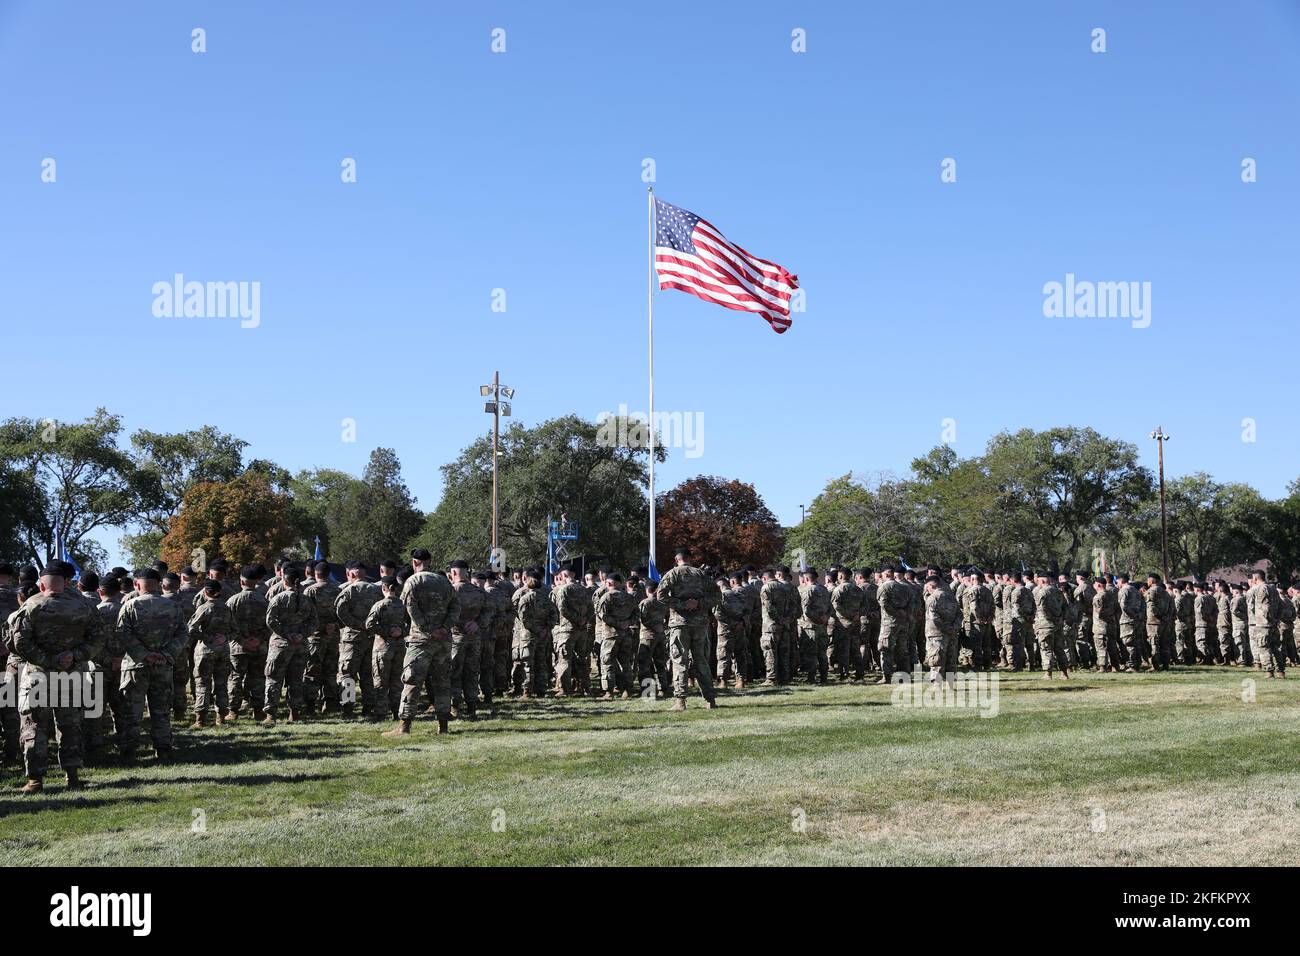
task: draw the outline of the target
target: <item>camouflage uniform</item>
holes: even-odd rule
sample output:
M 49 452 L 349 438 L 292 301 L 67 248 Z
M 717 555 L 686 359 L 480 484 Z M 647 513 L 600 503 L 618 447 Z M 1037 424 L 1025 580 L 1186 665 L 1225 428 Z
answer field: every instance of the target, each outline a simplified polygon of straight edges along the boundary
M 463 707 L 472 715 L 476 713 L 479 697 L 480 677 L 479 668 L 481 657 L 478 635 L 481 617 L 487 604 L 487 596 L 483 589 L 469 580 L 452 583 L 458 599 L 459 611 L 458 620 L 451 630 L 450 673 L 452 708 L 458 713 Z
M 274 718 L 278 709 L 282 685 L 287 687 L 289 715 L 295 718 L 301 714 L 304 706 L 304 676 L 308 658 L 307 637 L 318 629 L 317 605 L 296 586 L 286 586 L 269 601 L 266 621 L 271 634 L 265 668 L 265 709 L 268 717 Z
M 20 604 L 17 590 L 9 587 L 0 587 L 0 666 L 3 670 L 3 681 L 18 686 L 20 658 L 11 654 L 11 634 L 9 630 L 9 621 L 19 608 Z M 0 735 L 3 739 L 3 764 L 7 765 L 18 762 L 20 731 L 16 702 L 11 706 L 0 700 Z
M 862 610 L 859 635 L 860 657 L 863 667 L 855 675 L 861 679 L 864 670 L 874 671 L 880 666 L 881 660 L 880 642 L 881 610 L 877 595 L 879 586 L 872 580 L 866 580 L 862 588 Z
M 451 628 L 458 623 L 460 610 L 457 592 L 446 577 L 423 569 L 410 576 L 404 584 L 401 597 L 411 623 L 407 639 L 402 672 L 403 688 L 399 712 L 400 719 L 409 720 L 415 718 L 421 687 L 428 681 L 435 713 L 442 719 L 449 715 L 452 706 L 450 661 L 451 649 Z
M 493 624 L 495 635 L 493 650 L 493 689 L 499 692 L 507 692 L 511 685 L 511 649 L 515 618 L 511 598 L 514 590 L 509 579 L 499 578 L 492 582 L 488 590 L 488 595 L 494 607 Z
M 539 681 L 534 658 L 535 650 L 543 645 L 542 638 L 556 622 L 554 618 L 555 610 L 546 593 L 540 589 L 524 586 L 516 590 L 512 597 L 514 627 L 511 652 L 512 668 L 510 685 L 515 693 L 521 692 L 526 696 L 531 696 L 537 689 Z
M 1286 662 L 1281 652 L 1278 626 L 1281 600 L 1275 589 L 1267 583 L 1261 583 L 1250 588 L 1245 597 L 1249 624 L 1249 636 L 1256 667 L 1263 669 L 1271 676 L 1277 671 L 1284 674 Z
M 1142 630 L 1145 626 L 1145 619 L 1147 611 L 1145 600 L 1140 590 L 1130 582 L 1119 588 L 1116 595 L 1120 610 L 1119 631 L 1127 666 L 1136 669 L 1142 665 L 1145 643 Z
M 193 645 L 187 637 L 186 645 L 176 657 L 173 675 L 173 687 L 172 702 L 175 718 L 179 720 L 184 717 L 186 708 L 186 690 L 192 679 L 192 659 Z M 201 597 L 202 589 L 198 585 L 191 584 L 183 586 L 168 598 L 177 604 L 182 622 L 188 622 L 196 608 L 197 600 Z M 137 593 L 133 591 L 124 596 L 124 604 L 135 598 Z
M 365 622 L 365 632 L 372 637 L 372 673 L 374 699 L 372 717 L 387 712 L 397 720 L 403 690 L 402 671 L 406 648 L 405 639 L 409 626 L 405 607 L 400 598 L 395 595 L 380 600 L 371 606 Z
M 1252 650 L 1250 635 L 1249 612 L 1245 592 L 1236 592 L 1231 601 L 1232 639 L 1237 651 L 1237 655 L 1243 666 L 1249 667 L 1254 665 L 1255 657 Z
M 963 590 L 960 601 L 963 619 L 971 652 L 971 665 L 974 670 L 992 669 L 996 654 L 996 637 L 993 627 L 995 608 L 993 592 L 983 583 L 974 583 Z
M 909 615 L 912 597 L 911 588 L 903 581 L 893 578 L 884 580 L 877 589 L 877 597 L 881 613 L 880 637 L 878 643 L 884 680 L 890 681 L 896 671 L 910 672 L 910 628 Z
M 760 670 L 766 666 L 762 644 L 762 607 L 760 594 L 762 583 L 760 578 L 754 578 L 746 583 L 744 587 L 746 598 L 746 624 L 748 647 L 747 659 L 749 668 L 748 678 L 756 679 L 760 676 Z M 665 660 L 667 659 L 666 640 L 665 636 Z
M 225 604 L 218 600 L 204 600 L 195 611 L 188 624 L 188 636 L 194 641 L 193 674 L 195 681 L 195 720 L 202 721 L 213 701 L 214 691 L 217 716 L 224 718 L 229 709 L 228 684 L 231 669 L 229 641 L 236 632 L 233 617 Z
M 779 653 L 783 659 L 783 670 L 786 682 L 793 681 L 799 669 L 799 646 L 798 621 L 801 611 L 801 599 L 796 585 L 792 581 L 778 582 L 782 599 L 779 621 L 780 631 Z
M 1120 615 L 1120 611 L 1116 592 L 1104 587 L 1099 591 L 1094 588 L 1092 600 L 1092 631 L 1098 666 L 1118 670 L 1124 666 L 1124 659 L 1119 653 L 1110 637 L 1113 627 L 1117 625 Z
M 863 667 L 859 643 L 860 619 L 862 613 L 864 597 L 861 589 L 851 581 L 845 581 L 837 584 L 830 594 L 832 609 L 834 613 L 831 657 L 841 680 L 848 679 L 851 674 L 861 678 Z
M 1294 662 L 1296 655 L 1294 629 L 1296 618 L 1296 609 L 1287 595 L 1279 593 L 1279 612 L 1280 646 L 1281 655 L 1286 661 Z
M 121 595 L 102 601 L 95 608 L 100 617 L 105 639 L 88 665 L 100 683 L 99 691 L 103 700 L 103 714 L 93 717 L 88 709 L 83 715 L 83 741 L 87 754 L 93 754 L 106 745 L 105 723 L 111 718 L 114 725 L 114 740 L 120 735 L 125 723 L 125 714 L 120 685 L 122 651 L 118 644 L 116 636 L 116 621 L 122 605 Z
M 712 612 L 717 623 L 717 635 L 716 656 L 717 661 L 716 680 L 720 685 L 728 681 L 743 682 L 748 672 L 747 611 L 749 603 L 749 593 L 742 587 L 722 589 L 722 599 Z
M 1069 660 L 1063 628 L 1066 611 L 1066 598 L 1057 584 L 1036 585 L 1032 593 L 1035 607 L 1034 624 L 1034 634 L 1039 644 L 1043 670 L 1050 675 L 1055 669 L 1068 670 Z
M 782 627 L 780 621 L 784 605 L 784 596 L 781 583 L 772 578 L 762 585 L 760 592 L 761 628 L 761 648 L 765 663 L 765 671 L 769 683 L 786 683 L 790 679 L 781 647 Z
M 33 595 L 12 615 L 9 625 L 14 652 L 25 664 L 19 686 L 19 729 L 23 756 L 28 779 L 43 780 L 48 760 L 48 739 L 51 728 L 56 730 L 60 765 L 65 771 L 77 771 L 83 764 L 81 709 L 59 705 L 71 702 L 64 696 L 72 692 L 71 681 L 81 682 L 87 665 L 100 651 L 106 639 L 100 614 L 78 595 L 65 591 L 57 595 L 49 592 Z M 38 695 L 49 695 L 42 706 L 38 706 Z M 65 654 L 68 662 L 59 662 Z
M 1147 629 L 1147 635 L 1154 670 L 1168 670 L 1173 657 L 1173 625 L 1175 613 L 1174 599 L 1160 582 L 1149 588 L 1145 594 Z
M 373 640 L 365 625 L 371 608 L 383 597 L 380 584 L 360 579 L 348 582 L 341 588 L 334 602 L 334 613 L 340 626 L 339 639 L 337 682 L 340 687 L 340 700 L 345 699 L 344 688 L 350 685 L 353 692 L 345 696 L 359 697 L 362 707 L 362 714 L 368 716 L 376 712 L 373 673 Z M 355 703 L 343 703 L 344 712 L 348 714 Z M 377 708 L 380 713 L 387 712 L 386 704 Z
M 688 678 L 692 661 L 702 696 L 712 705 L 715 695 L 709 664 L 708 625 L 711 610 L 722 600 L 716 584 L 705 571 L 683 563 L 666 572 L 659 583 L 657 595 L 670 611 L 668 630 L 670 656 L 672 663 L 674 697 L 684 703 L 688 690 Z M 686 606 L 693 601 L 694 607 Z
M 119 737 L 119 749 L 125 755 L 133 755 L 138 746 L 146 700 L 150 711 L 151 737 L 155 751 L 160 756 L 166 756 L 172 749 L 171 714 L 175 658 L 183 654 L 188 642 L 185 621 L 179 604 L 156 593 L 144 593 L 124 603 L 117 620 L 116 633 L 118 646 L 122 649 L 121 682 L 126 723 Z M 152 662 L 147 658 L 154 654 L 162 655 L 162 661 Z
M 826 629 L 832 609 L 830 594 L 820 583 L 802 584 L 798 589 L 800 598 L 799 643 L 801 667 L 809 683 L 824 683 L 828 677 L 827 656 L 829 641 Z
M 340 700 L 340 691 L 337 679 L 339 651 L 339 624 L 334 605 L 340 591 L 339 586 L 331 581 L 317 581 L 303 589 L 303 595 L 316 605 L 317 626 L 307 639 L 307 660 L 303 677 L 305 702 L 308 711 L 313 712 L 320 703 L 325 711 L 337 710 Z
M 1218 605 L 1213 594 L 1203 593 L 1194 597 L 1194 621 L 1196 646 L 1203 664 L 1220 663 L 1223 659 L 1217 636 L 1217 627 Z
M 576 582 L 568 581 L 550 592 L 550 598 L 555 607 L 556 621 L 552 634 L 556 665 L 556 679 L 560 692 L 566 695 L 582 691 L 575 678 L 575 671 L 589 665 L 586 655 L 582 653 L 582 637 L 587 631 L 587 601 L 585 588 Z
M 926 644 L 925 665 L 935 671 L 945 674 L 956 673 L 960 651 L 958 630 L 961 618 L 961 610 L 953 594 L 941 584 L 933 590 L 927 591 L 925 599 L 924 630 Z
M 495 651 L 498 607 L 487 582 L 479 585 L 476 580 L 475 585 L 482 592 L 483 602 L 478 621 L 479 627 L 476 633 L 479 649 L 478 680 L 482 703 L 491 708 L 496 693 L 495 672 Z
M 1175 659 L 1187 665 L 1195 664 L 1197 655 L 1195 611 L 1196 599 L 1191 588 L 1176 590 L 1174 602 L 1175 636 Z
M 270 637 L 270 631 L 267 624 L 268 603 L 256 587 L 242 587 L 226 604 L 233 621 L 230 648 L 231 665 L 227 693 L 230 712 L 238 716 L 246 697 L 251 704 L 255 715 L 260 715 L 264 709 L 266 678 L 265 674 Z
M 1215 630 L 1220 653 L 1223 663 L 1230 664 L 1238 659 L 1237 647 L 1233 639 L 1232 630 L 1233 614 L 1231 593 L 1216 588 L 1214 595 L 1217 613 Z
M 597 624 L 597 636 L 600 642 L 601 684 L 607 694 L 622 692 L 631 695 L 639 692 L 635 676 L 635 662 L 638 646 L 637 634 L 633 630 L 637 622 L 638 604 L 633 596 L 621 587 L 610 586 L 596 601 L 594 610 Z
M 670 697 L 672 686 L 667 635 L 668 609 L 657 597 L 648 597 L 638 605 L 638 617 L 640 625 L 638 656 L 639 667 L 638 672 L 643 695 L 648 696 L 647 689 L 656 688 L 657 696 Z

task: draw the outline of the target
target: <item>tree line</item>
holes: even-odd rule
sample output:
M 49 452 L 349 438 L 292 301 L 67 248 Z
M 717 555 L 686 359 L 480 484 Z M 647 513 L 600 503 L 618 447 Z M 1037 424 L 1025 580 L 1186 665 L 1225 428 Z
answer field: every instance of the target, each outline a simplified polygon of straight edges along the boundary
M 121 417 L 101 408 L 79 423 L 13 417 L 0 423 L 0 558 L 17 563 L 55 558 L 59 540 L 80 566 L 104 570 L 108 554 L 97 538 L 113 528 L 127 528 L 118 545 L 135 566 L 161 558 L 174 567 L 189 563 L 196 553 L 238 562 L 312 558 L 318 538 L 322 555 L 333 562 L 356 559 L 374 563 L 426 546 L 438 565 L 460 558 L 486 562 L 491 522 L 492 447 L 490 434 L 477 438 L 441 469 L 442 495 L 436 508 L 422 512 L 406 485 L 396 451 L 377 447 L 360 477 L 328 467 L 292 472 L 267 459 L 247 459 L 247 442 L 210 426 L 178 433 L 125 432 Z M 799 525 L 783 528 L 750 482 L 713 476 L 695 476 L 656 497 L 656 536 L 661 551 L 686 540 L 706 564 L 722 568 L 780 563 L 871 565 L 907 561 L 1000 568 L 1039 567 L 1068 572 L 1104 562 L 1109 569 L 1138 571 L 1160 567 L 1160 519 L 1155 477 L 1139 464 L 1136 446 L 1083 427 L 1000 433 L 977 456 L 961 458 L 945 444 L 912 461 L 908 476 L 848 474 L 828 481 Z M 511 566 L 541 564 L 546 557 L 547 518 L 575 520 L 580 532 L 570 556 L 623 569 L 643 565 L 648 551 L 648 442 L 608 440 L 610 430 L 571 414 L 529 427 L 513 422 L 499 440 L 499 541 Z M 1216 568 L 1269 559 L 1281 575 L 1300 569 L 1300 480 L 1284 499 L 1269 500 L 1247 484 L 1219 482 L 1201 471 L 1166 482 L 1171 573 L 1202 576 Z

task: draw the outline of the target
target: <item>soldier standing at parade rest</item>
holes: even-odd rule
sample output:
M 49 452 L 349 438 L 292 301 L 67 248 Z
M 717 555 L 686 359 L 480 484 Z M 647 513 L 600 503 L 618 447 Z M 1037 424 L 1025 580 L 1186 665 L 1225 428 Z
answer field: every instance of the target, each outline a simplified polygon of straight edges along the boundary
M 673 673 L 674 711 L 686 710 L 688 677 L 692 661 L 696 663 L 695 672 L 699 688 L 708 708 L 717 707 L 709 662 L 708 622 L 711 610 L 720 602 L 721 596 L 711 576 L 690 564 L 691 552 L 688 547 L 679 547 L 674 554 L 676 565 L 663 576 L 658 586 L 658 598 L 669 610 L 669 647 Z

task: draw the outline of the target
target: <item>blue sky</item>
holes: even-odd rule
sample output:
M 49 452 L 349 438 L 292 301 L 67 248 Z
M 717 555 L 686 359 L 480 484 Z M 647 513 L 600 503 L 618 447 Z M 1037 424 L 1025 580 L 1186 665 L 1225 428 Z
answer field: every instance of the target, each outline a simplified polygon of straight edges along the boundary
M 1135 442 L 1154 465 L 1153 426 L 1166 427 L 1170 473 L 1204 470 L 1278 496 L 1300 472 L 1294 409 L 1300 206 L 1300 4 L 1287 0 L 1235 3 L 799 3 L 523 4 L 95 2 L 0 0 L 0 319 L 8 345 L 2 414 L 77 419 L 105 404 L 135 429 L 180 430 L 213 423 L 286 466 L 361 469 L 373 446 L 394 446 L 422 506 L 432 509 L 440 493 L 439 467 L 487 426 L 476 387 L 500 367 L 520 421 L 645 406 L 646 207 L 641 161 L 655 159 L 658 196 L 707 217 L 737 243 L 800 274 L 808 308 L 781 337 L 759 320 L 667 290 L 656 297 L 656 405 L 705 417 L 703 456 L 671 450 L 660 488 L 701 472 L 751 480 L 785 523 L 834 475 L 905 470 L 955 419 L 957 452 L 974 455 L 997 430 L 1074 423 Z M 262 322 L 154 317 L 152 286 L 180 272 L 193 281 L 260 281 Z M 1151 320 L 1045 318 L 1042 285 L 1070 274 L 1089 280 L 1151 282 Z M 357 183 L 339 181 L 344 157 L 357 160 Z M 1242 158 L 1256 159 L 1258 182 L 1241 182 Z M 206 29 L 207 53 L 191 52 L 192 28 Z M 940 182 L 940 162 L 956 159 L 957 182 Z M 1106 29 L 1106 53 L 1090 51 L 1093 28 Z M 40 181 L 44 158 L 56 159 L 57 182 Z M 506 289 L 507 312 L 490 311 L 494 288 Z M 506 53 L 490 51 L 492 29 L 505 29 Z M 793 29 L 806 30 L 807 53 L 791 52 Z M 357 421 L 357 442 L 341 441 L 342 419 Z M 1257 441 L 1242 442 L 1242 419 L 1255 419 Z

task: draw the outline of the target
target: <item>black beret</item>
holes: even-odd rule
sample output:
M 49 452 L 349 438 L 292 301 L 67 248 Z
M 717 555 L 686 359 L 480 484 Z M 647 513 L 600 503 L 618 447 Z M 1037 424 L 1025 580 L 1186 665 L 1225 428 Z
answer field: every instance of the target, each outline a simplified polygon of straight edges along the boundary
M 180 573 L 182 576 L 193 577 L 197 576 L 197 572 L 191 565 L 187 564 L 181 568 Z
M 615 572 L 607 576 L 609 580 L 621 583 L 624 580 L 622 575 L 617 572 Z
M 180 578 L 176 573 L 169 571 L 161 576 L 164 583 L 169 583 L 174 586 L 179 584 Z M 111 580 L 116 580 L 120 582 L 121 579 L 115 578 Z
M 387 587 L 392 588 L 398 584 L 397 580 L 394 576 L 386 575 L 380 578 L 379 583 Z
M 32 584 L 36 583 L 38 576 L 37 570 L 34 566 L 28 565 L 20 569 L 18 573 L 18 579 L 20 584 Z
M 103 579 L 98 589 L 108 595 L 120 594 L 121 590 L 121 579 L 110 576 Z
M 328 574 L 330 570 L 330 567 L 328 563 L 324 561 L 320 561 L 315 564 L 312 570 L 317 574 Z
M 71 576 L 71 568 L 66 564 L 59 560 L 52 560 L 47 563 L 41 576 L 58 576 L 67 578 Z
M 81 575 L 80 581 L 83 590 L 93 590 L 97 589 L 100 583 L 100 578 L 98 574 L 94 572 L 86 572 Z
M 249 564 L 244 566 L 240 570 L 240 578 L 247 580 L 255 580 L 259 577 L 257 565 Z
M 682 545 L 676 548 L 674 552 L 674 557 L 680 556 L 689 558 L 692 553 L 690 547 Z
M 290 584 L 295 584 L 301 582 L 303 575 L 303 569 L 299 566 L 295 564 L 285 565 L 283 572 L 283 577 L 286 582 Z
M 424 548 L 416 548 L 411 551 L 410 555 L 412 559 L 424 562 L 430 561 L 432 557 L 430 552 Z
M 939 575 L 935 574 L 928 574 L 926 578 L 926 583 L 934 582 L 935 583 L 940 583 L 941 579 Z
M 114 566 L 109 573 L 116 577 L 123 578 L 130 577 L 130 572 L 127 568 L 120 566 Z
M 222 588 L 221 582 L 216 579 L 208 579 L 204 582 L 203 589 L 207 592 L 215 594 L 220 592 Z
M 489 578 L 488 573 L 484 571 L 477 571 L 472 574 L 472 579 L 476 581 L 487 581 Z
M 161 577 L 157 570 L 151 567 L 137 569 L 133 574 L 134 579 L 139 580 L 161 581 Z
M 153 567 L 161 573 L 166 573 L 168 570 L 168 564 L 162 560 L 158 560 L 154 562 Z
M 461 559 L 451 561 L 448 567 L 450 569 L 469 570 L 470 567 L 468 561 Z
M 349 561 L 345 565 L 345 569 L 349 571 L 364 570 L 366 566 L 360 561 L 354 559 Z
M 218 558 L 209 564 L 209 570 L 222 571 L 227 570 L 228 566 L 227 562 L 222 558 Z

